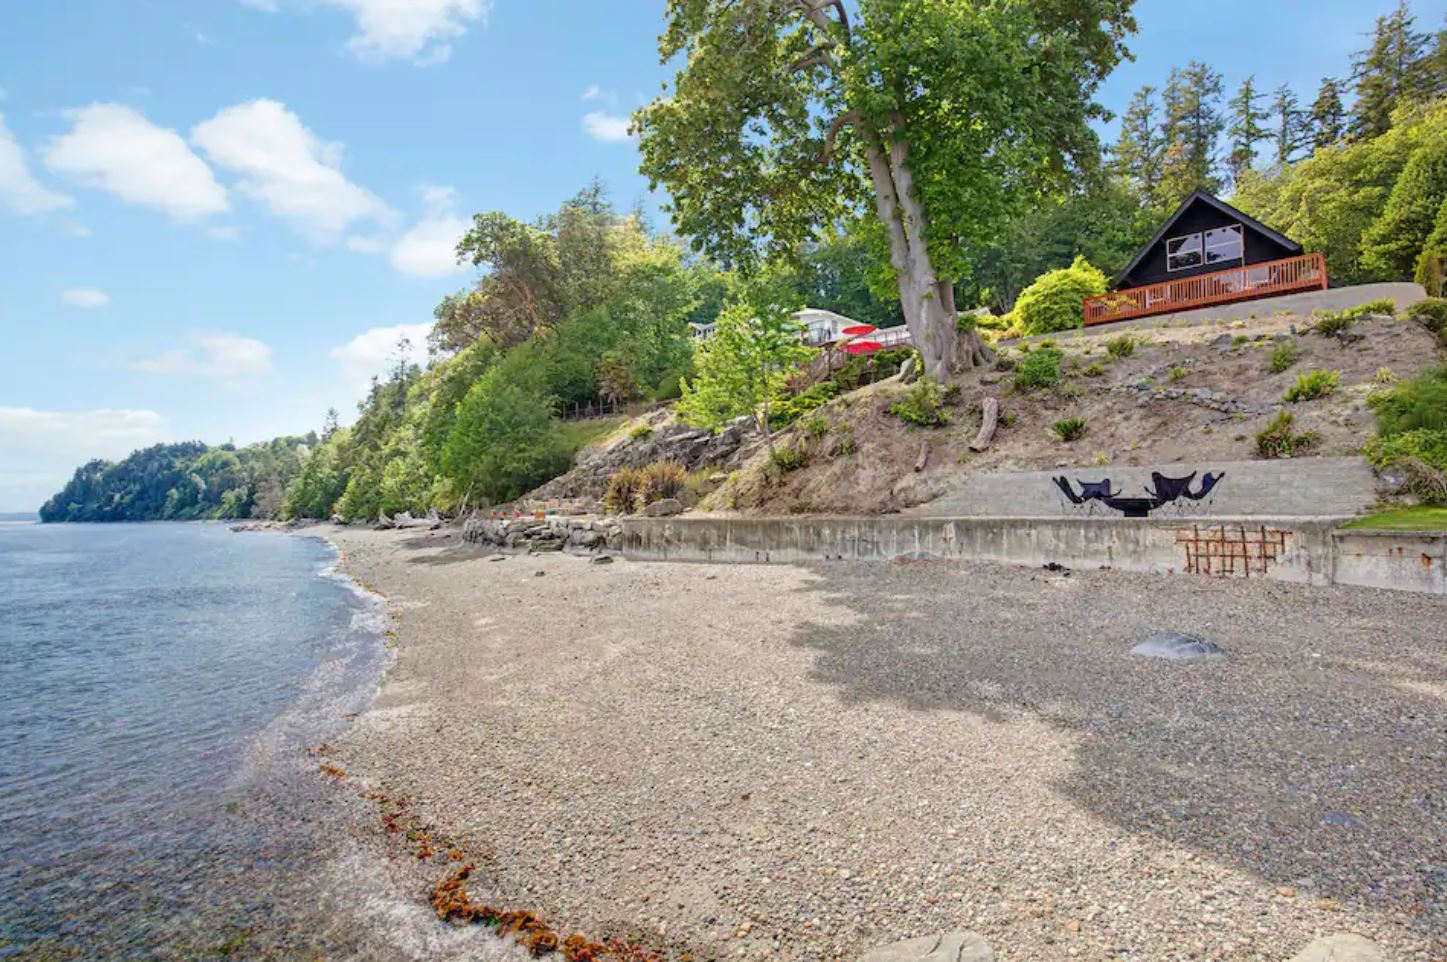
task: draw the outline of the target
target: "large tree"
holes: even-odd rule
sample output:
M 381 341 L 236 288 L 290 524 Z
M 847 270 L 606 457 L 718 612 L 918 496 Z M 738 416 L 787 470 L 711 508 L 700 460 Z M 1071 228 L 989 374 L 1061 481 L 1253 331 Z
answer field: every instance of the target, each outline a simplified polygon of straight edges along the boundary
M 1357 98 L 1352 113 L 1352 133 L 1359 138 L 1379 136 L 1391 127 L 1393 110 L 1400 104 L 1420 99 L 1430 85 L 1427 73 L 1429 37 L 1416 29 L 1416 20 L 1405 0 L 1401 0 L 1393 13 L 1377 18 L 1371 46 L 1357 54 L 1354 65 Z
M 1318 94 L 1309 114 L 1308 123 L 1312 146 L 1317 149 L 1337 144 L 1345 135 L 1346 127 L 1346 117 L 1342 94 L 1342 85 L 1340 81 L 1328 77 L 1323 79 Z
M 1161 206 L 1172 207 L 1197 188 L 1219 193 L 1223 186 L 1217 171 L 1216 145 L 1226 123 L 1219 107 L 1224 85 L 1220 74 L 1204 63 L 1192 61 L 1183 69 L 1173 69 L 1164 92 L 1166 149 L 1161 190 Z
M 1269 138 L 1269 133 L 1263 125 L 1268 118 L 1268 113 L 1259 106 L 1264 95 L 1257 89 L 1254 76 L 1248 76 L 1242 82 L 1237 92 L 1230 100 L 1231 122 L 1228 132 L 1231 140 L 1232 148 L 1228 161 L 1233 181 L 1237 181 L 1255 162 L 1257 145 Z
M 1118 141 L 1112 150 L 1111 167 L 1114 173 L 1132 187 L 1143 205 L 1153 206 L 1157 198 L 1161 179 L 1165 147 L 1164 137 L 1159 118 L 1155 87 L 1147 85 L 1135 93 L 1122 119 Z
M 769 252 L 794 252 L 825 226 L 869 203 L 883 228 L 906 322 L 931 376 L 983 361 L 987 353 L 976 331 L 958 331 L 953 284 L 969 274 L 969 250 L 992 233 L 1016 206 L 1098 156 L 1098 144 L 1087 122 L 1103 113 L 1091 98 L 1100 82 L 1123 55 L 1133 0 L 857 0 L 669 0 L 660 50 L 664 61 L 684 60 L 671 91 L 636 114 L 645 174 L 671 191 L 676 228 L 719 261 L 747 269 Z

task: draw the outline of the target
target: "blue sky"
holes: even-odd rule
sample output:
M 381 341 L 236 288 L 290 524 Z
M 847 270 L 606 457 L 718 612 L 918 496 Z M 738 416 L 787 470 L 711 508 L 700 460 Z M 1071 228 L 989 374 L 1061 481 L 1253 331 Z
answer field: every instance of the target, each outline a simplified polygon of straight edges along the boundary
M 252 441 L 318 427 L 329 405 L 349 414 L 369 375 L 382 367 L 401 327 L 422 347 L 434 303 L 469 280 L 446 255 L 473 211 L 501 209 L 527 219 L 549 210 L 597 175 L 622 207 L 649 198 L 625 118 L 669 76 L 655 56 L 664 0 L 6 0 L 0 17 L 0 281 L 0 512 L 33 509 L 87 456 L 117 457 L 156 440 Z M 1289 82 L 1309 101 L 1322 74 L 1341 74 L 1372 20 L 1394 0 L 1217 0 L 1203 16 L 1200 6 L 1141 0 L 1135 62 L 1123 65 L 1105 87 L 1103 102 L 1118 109 L 1142 83 L 1161 83 L 1169 66 L 1197 57 L 1220 68 L 1231 86 L 1250 71 L 1266 89 Z M 1447 0 L 1415 0 L 1423 25 L 1441 24 Z

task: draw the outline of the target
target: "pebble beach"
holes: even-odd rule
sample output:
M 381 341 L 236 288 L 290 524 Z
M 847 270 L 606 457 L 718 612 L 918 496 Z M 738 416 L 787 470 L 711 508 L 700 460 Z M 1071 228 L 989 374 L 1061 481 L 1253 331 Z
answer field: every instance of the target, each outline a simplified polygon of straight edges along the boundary
M 410 798 L 413 809 L 485 868 L 489 898 L 548 917 L 560 930 L 631 939 L 671 958 L 855 959 L 877 944 L 965 929 L 985 937 L 998 959 L 1288 959 L 1317 936 L 1357 932 L 1400 962 L 1447 958 L 1447 599 L 1366 590 L 923 562 L 790 566 L 612 563 L 561 553 L 501 556 L 462 541 L 456 532 L 329 530 L 350 575 L 389 599 L 397 659 L 377 699 L 335 749 L 335 763 L 377 790 Z M 1222 647 L 1225 660 L 1184 665 L 1130 657 L 1129 650 L 1152 631 L 1189 631 Z

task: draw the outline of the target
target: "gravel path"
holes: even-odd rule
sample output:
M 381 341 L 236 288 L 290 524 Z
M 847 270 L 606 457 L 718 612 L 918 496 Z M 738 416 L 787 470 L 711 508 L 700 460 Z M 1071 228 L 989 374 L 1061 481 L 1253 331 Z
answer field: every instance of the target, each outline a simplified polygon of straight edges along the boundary
M 1314 936 L 1350 930 L 1380 941 L 1398 962 L 1447 958 L 1447 601 L 1407 594 L 1090 572 L 1067 576 L 1023 569 L 931 563 L 802 567 L 611 563 L 554 555 L 492 561 L 451 535 L 335 530 L 351 573 L 390 597 L 398 618 L 399 660 L 383 694 L 341 749 L 346 768 L 402 793 L 486 862 L 502 898 L 594 935 L 642 934 L 674 956 L 849 960 L 875 944 L 965 927 L 982 933 L 1001 959 L 1288 959 Z M 1187 666 L 1131 659 L 1126 653 L 1149 630 L 1201 632 L 1230 652 L 1226 663 Z

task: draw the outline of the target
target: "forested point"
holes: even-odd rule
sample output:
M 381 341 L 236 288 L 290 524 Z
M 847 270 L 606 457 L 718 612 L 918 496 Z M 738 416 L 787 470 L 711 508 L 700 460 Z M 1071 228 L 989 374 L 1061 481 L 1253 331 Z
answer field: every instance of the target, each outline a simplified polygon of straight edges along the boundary
M 533 223 L 498 212 L 477 214 L 457 256 L 478 269 L 477 281 L 437 305 L 427 368 L 410 364 L 403 344 L 390 371 L 375 379 L 348 427 L 331 411 L 320 431 L 238 448 L 192 442 L 148 447 L 117 463 L 90 461 L 41 510 L 45 521 L 118 521 L 234 518 L 374 520 L 380 513 L 454 511 L 512 500 L 566 469 L 578 448 L 611 422 L 567 422 L 562 413 L 589 405 L 684 402 L 680 414 L 708 427 L 742 414 L 789 409 L 800 384 L 772 364 L 806 360 L 779 332 L 788 311 L 808 304 L 886 328 L 905 322 L 899 270 L 869 191 L 866 130 L 856 115 L 820 120 L 797 156 L 839 162 L 833 194 L 796 198 L 817 208 L 802 238 L 761 222 L 745 191 L 776 196 L 786 175 L 797 190 L 820 189 L 781 166 L 729 181 L 738 171 L 685 165 L 690 150 L 768 160 L 769 151 L 750 151 L 742 119 L 738 144 L 688 143 L 679 92 L 690 82 L 685 66 L 674 91 L 638 112 L 647 173 L 674 193 L 675 237 L 614 206 L 596 183 Z M 1109 38 L 1074 37 L 1082 66 L 1071 119 L 1082 123 L 1055 175 L 952 233 L 940 277 L 985 340 L 1079 327 L 1081 297 L 1101 291 L 1178 204 L 1197 188 L 1215 193 L 1325 258 L 1334 284 L 1414 279 L 1441 296 L 1447 249 L 1447 31 L 1424 32 L 1406 2 L 1376 21 L 1366 47 L 1313 90 L 1261 89 L 1249 75 L 1229 96 L 1219 71 L 1192 61 L 1136 94 L 1122 115 L 1117 142 L 1105 146 L 1083 122 L 1101 115 L 1088 96 L 1115 59 L 1087 43 L 1114 43 L 1134 26 L 1121 13 Z M 913 162 L 935 174 L 919 189 L 939 241 L 949 204 L 931 195 L 954 169 L 965 179 L 979 159 L 941 138 L 924 139 Z M 894 48 L 859 49 L 886 72 L 902 61 L 954 75 L 909 46 L 919 38 L 905 30 Z M 825 59 L 821 54 L 796 62 L 788 95 L 803 104 Z M 696 351 L 690 325 L 721 321 L 728 337 L 712 352 Z M 691 210 L 688 203 L 714 189 L 738 209 Z M 830 42 L 882 33 L 822 23 Z M 695 4 L 686 15 L 726 17 L 728 5 Z M 992 29 L 1029 13 L 991 7 Z M 1020 43 L 1037 42 L 1039 24 L 1024 24 Z M 957 16 L 954 6 L 923 3 L 935 16 Z M 687 45 L 671 30 L 662 52 Z M 1018 163 L 1043 168 L 1047 157 L 1020 156 Z M 812 115 L 782 112 L 808 129 Z M 781 51 L 794 41 L 780 24 Z

